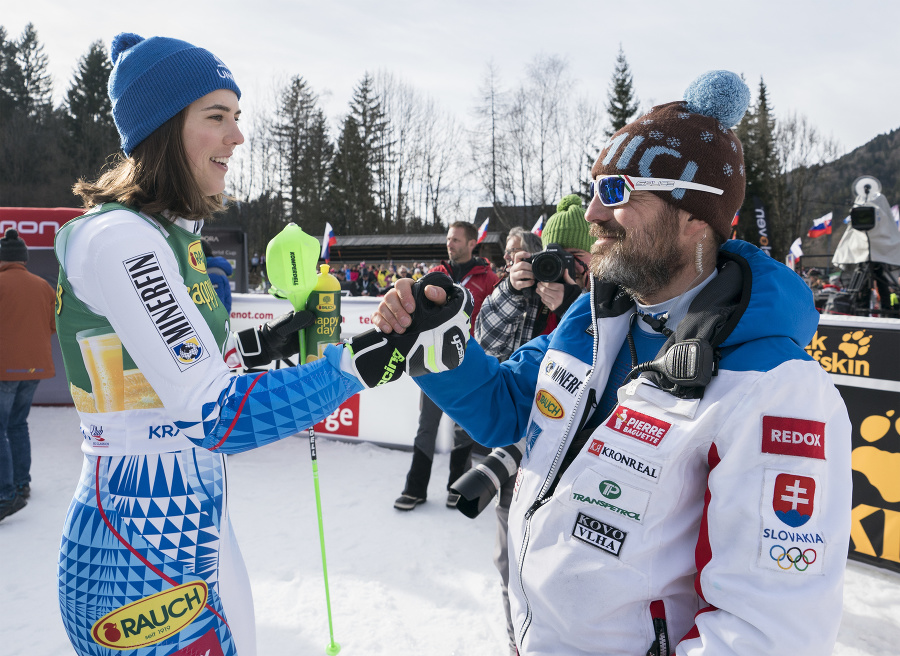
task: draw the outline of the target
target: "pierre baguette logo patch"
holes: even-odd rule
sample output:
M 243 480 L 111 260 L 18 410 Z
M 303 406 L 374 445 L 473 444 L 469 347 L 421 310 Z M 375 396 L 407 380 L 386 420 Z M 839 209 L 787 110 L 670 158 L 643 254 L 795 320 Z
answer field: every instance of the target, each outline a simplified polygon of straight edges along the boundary
M 201 273 L 206 273 L 207 271 L 205 257 L 203 253 L 201 240 L 197 240 L 188 245 L 188 261 L 191 268 Z
M 671 427 L 669 423 L 626 407 L 619 405 L 606 424 L 607 427 L 628 436 L 655 447 L 659 445 Z
M 535 401 L 541 413 L 552 419 L 558 419 L 563 417 L 564 411 L 562 406 L 557 399 L 546 390 L 542 389 L 537 392 Z
M 786 455 L 819 459 L 825 459 L 825 423 L 811 420 L 769 416 L 764 416 L 762 422 L 762 453 Z
M 96 643 L 115 650 L 129 650 L 154 644 L 172 636 L 190 624 L 202 612 L 209 593 L 206 584 L 202 581 L 195 581 L 177 586 L 131 603 L 105 615 L 92 626 L 91 635 Z
M 154 251 L 125 260 L 124 264 L 135 290 L 152 321 L 157 332 L 169 351 L 180 370 L 183 371 L 209 356 L 199 337 L 177 301 L 159 263 Z

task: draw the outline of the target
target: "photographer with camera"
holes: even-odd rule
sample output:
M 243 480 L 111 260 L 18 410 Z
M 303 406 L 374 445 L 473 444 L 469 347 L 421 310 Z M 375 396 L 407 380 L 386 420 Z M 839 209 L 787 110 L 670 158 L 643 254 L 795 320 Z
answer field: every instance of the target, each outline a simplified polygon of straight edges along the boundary
M 568 195 L 559 202 L 556 213 L 548 221 L 541 238 L 519 227 L 513 228 L 508 235 L 505 254 L 508 264 L 508 276 L 501 280 L 484 302 L 475 323 L 474 337 L 486 353 L 504 361 L 518 348 L 536 336 L 549 334 L 589 281 L 585 273 L 590 256 L 588 252 L 593 241 L 589 233 L 589 224 L 585 221 L 581 198 L 577 195 Z M 505 609 L 511 656 L 516 654 L 515 638 L 510 611 L 508 592 L 509 570 L 507 528 L 516 470 L 525 446 L 521 441 L 517 445 L 495 449 L 484 461 L 458 479 L 450 488 L 456 493 L 466 491 L 458 507 L 466 516 L 474 517 L 497 495 L 496 479 L 500 484 L 500 495 L 496 508 L 497 520 L 497 537 L 494 554 L 494 563 L 501 575 L 503 604 Z M 540 266 L 538 274 L 549 273 L 555 280 L 562 276 L 564 281 L 536 281 L 531 265 L 536 256 Z M 542 247 L 559 246 L 568 257 L 566 261 L 554 250 L 540 252 Z M 467 499 L 484 499 L 473 508 Z M 574 281 L 570 269 L 575 266 Z
M 576 299 L 552 334 L 532 339 L 501 364 L 471 339 L 460 366 L 415 382 L 481 443 L 495 448 L 526 438 L 509 512 L 510 604 L 519 655 L 585 656 L 592 654 L 820 656 L 834 651 L 842 610 L 842 588 L 851 523 L 851 426 L 844 403 L 826 371 L 804 351 L 819 326 L 810 290 L 796 274 L 749 243 L 729 239 L 732 220 L 745 195 L 743 150 L 734 130 L 749 105 L 750 90 L 734 72 L 711 71 L 691 83 L 682 101 L 658 105 L 611 136 L 592 167 L 591 202 L 585 214 L 595 241 L 591 248 L 591 292 Z M 408 332 L 424 309 L 409 286 L 398 284 L 372 317 L 384 335 Z M 426 287 L 421 295 L 440 307 L 445 290 Z

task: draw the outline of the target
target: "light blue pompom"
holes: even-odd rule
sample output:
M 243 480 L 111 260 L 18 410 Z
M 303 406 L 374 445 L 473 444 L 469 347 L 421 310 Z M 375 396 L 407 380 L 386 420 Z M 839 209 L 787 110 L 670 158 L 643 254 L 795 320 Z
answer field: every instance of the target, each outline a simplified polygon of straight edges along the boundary
M 714 70 L 702 74 L 689 85 L 684 94 L 684 98 L 690 111 L 718 119 L 725 127 L 731 127 L 738 124 L 749 106 L 750 100 L 750 91 L 746 84 L 733 72 L 722 70 Z
M 123 32 L 114 37 L 111 44 L 111 60 L 114 65 L 117 62 L 119 55 L 124 51 L 130 48 L 144 40 L 144 38 L 136 34 Z

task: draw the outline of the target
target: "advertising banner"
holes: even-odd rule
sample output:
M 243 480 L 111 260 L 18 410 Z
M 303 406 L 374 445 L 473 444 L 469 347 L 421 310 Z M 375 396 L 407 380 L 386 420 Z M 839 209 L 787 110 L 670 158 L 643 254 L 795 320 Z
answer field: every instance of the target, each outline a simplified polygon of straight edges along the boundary
M 822 315 L 817 333 L 806 350 L 829 373 L 846 404 L 851 422 L 853 500 L 850 553 L 851 558 L 900 572 L 900 365 L 900 320 Z

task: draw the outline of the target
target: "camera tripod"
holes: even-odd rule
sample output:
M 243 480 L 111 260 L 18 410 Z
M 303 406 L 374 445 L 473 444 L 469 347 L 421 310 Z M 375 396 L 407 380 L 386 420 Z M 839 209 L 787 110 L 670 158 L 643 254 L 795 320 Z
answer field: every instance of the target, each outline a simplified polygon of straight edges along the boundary
M 891 295 L 900 289 L 900 285 L 895 274 L 889 271 L 887 266 L 882 263 L 869 261 L 858 263 L 852 273 L 849 283 L 845 286 L 844 293 L 848 295 L 849 305 L 847 313 L 857 316 L 875 316 L 900 318 L 900 306 L 892 306 Z M 871 310 L 871 298 L 873 285 L 877 288 L 881 303 L 881 310 Z

